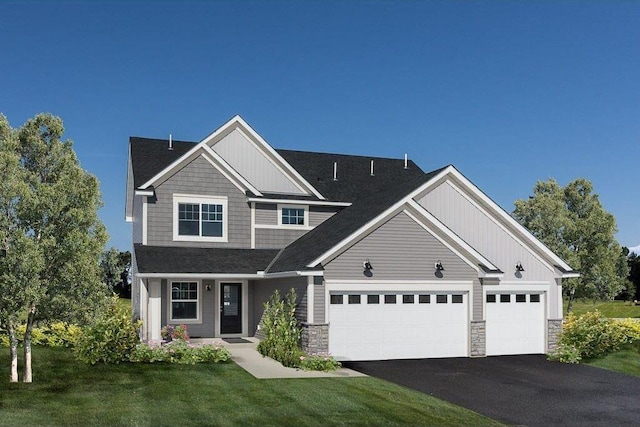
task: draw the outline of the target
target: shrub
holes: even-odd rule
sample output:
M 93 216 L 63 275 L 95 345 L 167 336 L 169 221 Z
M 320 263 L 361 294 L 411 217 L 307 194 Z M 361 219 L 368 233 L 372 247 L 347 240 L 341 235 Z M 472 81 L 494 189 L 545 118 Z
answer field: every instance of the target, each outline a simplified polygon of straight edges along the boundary
M 48 326 L 33 327 L 32 332 L 32 344 L 54 347 L 73 347 L 81 332 L 81 328 L 76 325 L 63 322 L 55 322 Z M 0 346 L 9 346 L 9 341 L 8 334 L 5 330 L 0 330 Z M 22 344 L 26 327 L 25 325 L 19 325 L 16 331 L 18 342 Z
M 206 362 L 213 362 L 215 363 L 229 361 L 230 355 L 228 350 L 219 344 L 195 346 L 184 340 L 176 340 L 168 343 L 142 343 L 137 345 L 130 355 L 130 361 L 134 362 L 149 363 L 162 362 L 184 364 L 192 364 Z
M 83 330 L 78 339 L 74 350 L 77 358 L 82 361 L 89 364 L 104 363 L 116 363 L 129 360 L 130 354 L 139 342 L 138 330 L 141 325 L 141 321 L 133 322 L 128 310 L 118 305 L 118 297 L 114 296 L 103 313 L 96 317 L 94 321 Z
M 306 371 L 310 370 L 315 371 L 332 371 L 337 369 L 341 367 L 341 363 L 328 354 L 321 353 L 299 356 L 299 367 Z
M 257 349 L 264 356 L 269 357 L 280 362 L 283 366 L 290 367 L 297 367 L 303 354 L 300 348 L 300 342 L 301 330 L 295 315 L 296 303 L 297 295 L 293 287 L 287 294 L 283 300 L 278 290 L 276 290 L 268 301 L 264 304 L 265 309 L 262 320 L 262 327 L 265 337 L 258 345 Z
M 604 318 L 600 312 L 596 310 L 579 316 L 570 313 L 564 325 L 560 336 L 558 350 L 551 357 L 560 361 L 570 363 L 578 363 L 581 359 L 599 357 L 618 350 L 624 345 L 640 339 L 640 325 L 629 319 L 621 321 Z
M 162 336 L 165 341 L 179 340 L 188 341 L 189 339 L 187 330 L 187 326 L 183 324 L 174 326 L 169 324 L 162 328 L 161 333 Z

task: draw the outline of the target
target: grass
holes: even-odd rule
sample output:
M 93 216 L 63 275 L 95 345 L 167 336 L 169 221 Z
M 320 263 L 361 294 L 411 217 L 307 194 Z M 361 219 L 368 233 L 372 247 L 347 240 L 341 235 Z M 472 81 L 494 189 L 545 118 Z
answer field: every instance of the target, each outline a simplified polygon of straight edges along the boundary
M 582 300 L 574 301 L 573 312 L 576 315 L 581 315 L 587 312 L 598 310 L 606 317 L 613 318 L 640 318 L 640 306 L 633 305 L 633 303 L 624 301 L 597 301 L 597 302 Z M 568 302 L 565 299 L 564 304 L 564 312 L 566 317 L 567 311 L 566 311 Z
M 34 384 L 8 384 L 8 350 L 2 347 L 0 354 L 0 426 L 41 425 L 89 426 L 94 425 L 158 426 L 193 425 L 296 425 L 501 425 L 495 421 L 447 402 L 374 378 L 333 378 L 258 380 L 233 363 L 196 365 L 134 364 L 88 366 L 76 361 L 69 350 L 35 347 L 34 352 Z
M 598 367 L 634 376 L 640 377 L 640 342 L 635 342 L 614 353 L 609 354 L 603 357 L 588 361 L 587 364 Z

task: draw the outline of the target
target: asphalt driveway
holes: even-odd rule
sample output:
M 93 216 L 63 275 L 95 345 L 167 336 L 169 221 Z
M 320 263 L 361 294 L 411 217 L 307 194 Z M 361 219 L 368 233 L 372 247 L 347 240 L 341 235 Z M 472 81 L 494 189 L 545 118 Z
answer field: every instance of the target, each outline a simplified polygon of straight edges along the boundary
M 396 383 L 437 397 L 470 409 L 509 424 L 533 426 L 567 425 L 596 426 L 640 425 L 640 378 L 632 377 L 585 365 L 573 365 L 548 361 L 544 355 L 526 355 L 479 358 L 465 358 L 354 362 L 343 362 L 345 367 Z

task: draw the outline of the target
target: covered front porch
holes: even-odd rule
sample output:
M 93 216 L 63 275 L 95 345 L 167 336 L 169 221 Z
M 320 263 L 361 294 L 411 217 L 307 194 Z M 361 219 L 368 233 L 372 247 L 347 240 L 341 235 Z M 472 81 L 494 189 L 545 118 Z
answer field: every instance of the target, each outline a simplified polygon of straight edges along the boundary
M 249 278 L 234 278 L 230 279 L 187 276 L 168 276 L 155 278 L 139 278 L 140 295 L 137 308 L 143 323 L 140 338 L 145 341 L 156 341 L 162 339 L 161 331 L 164 326 L 183 324 L 187 326 L 190 337 L 197 338 L 253 337 L 257 328 L 255 317 L 253 294 L 254 281 Z

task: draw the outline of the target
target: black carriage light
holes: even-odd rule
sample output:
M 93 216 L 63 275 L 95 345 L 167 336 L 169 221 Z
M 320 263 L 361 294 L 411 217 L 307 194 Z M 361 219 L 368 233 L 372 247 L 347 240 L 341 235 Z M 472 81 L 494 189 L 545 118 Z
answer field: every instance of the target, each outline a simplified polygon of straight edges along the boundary
M 368 258 L 363 262 L 363 266 L 365 270 L 373 270 L 372 264 L 370 262 Z
M 523 272 L 525 271 L 523 266 L 522 265 L 520 261 L 517 262 L 515 267 L 517 272 Z
M 435 264 L 435 269 L 438 271 L 443 271 L 445 270 L 441 261 L 439 259 Z

